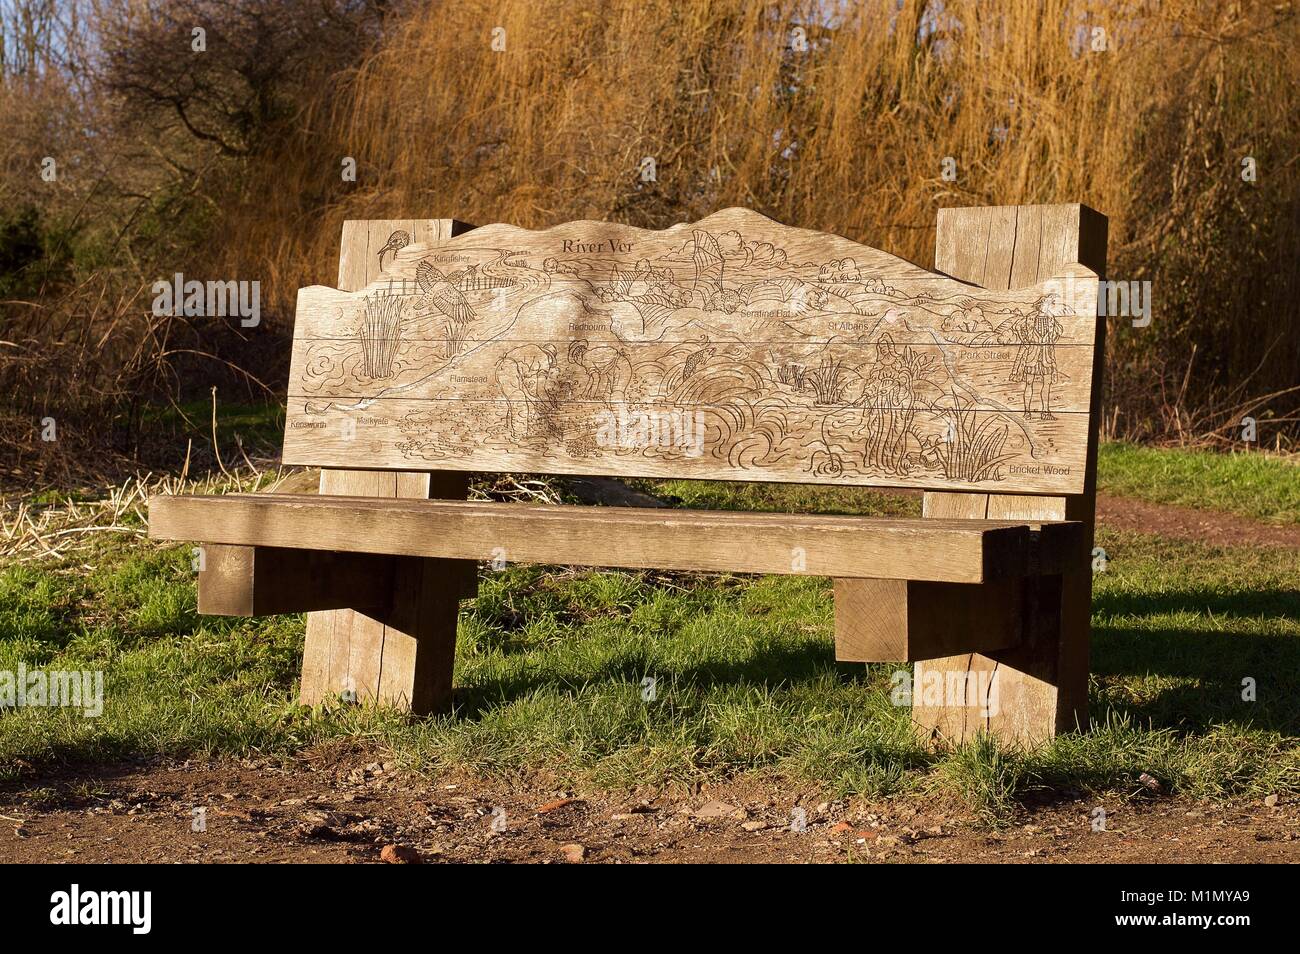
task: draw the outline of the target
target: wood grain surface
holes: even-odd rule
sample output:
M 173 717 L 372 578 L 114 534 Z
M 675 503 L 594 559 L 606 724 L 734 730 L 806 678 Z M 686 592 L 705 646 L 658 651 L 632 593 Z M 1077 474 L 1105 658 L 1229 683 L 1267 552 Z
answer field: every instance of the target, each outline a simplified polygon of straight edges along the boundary
M 431 469 L 733 479 L 1059 493 L 1080 492 L 1086 464 L 1096 317 L 1096 275 L 1070 262 L 1021 288 L 984 290 L 838 236 L 787 227 L 748 210 L 729 209 L 693 223 L 654 232 L 610 223 L 575 222 L 538 232 L 497 224 L 433 243 L 372 236 L 367 252 L 384 271 L 357 292 L 312 286 L 299 292 L 284 448 L 286 463 L 374 469 Z

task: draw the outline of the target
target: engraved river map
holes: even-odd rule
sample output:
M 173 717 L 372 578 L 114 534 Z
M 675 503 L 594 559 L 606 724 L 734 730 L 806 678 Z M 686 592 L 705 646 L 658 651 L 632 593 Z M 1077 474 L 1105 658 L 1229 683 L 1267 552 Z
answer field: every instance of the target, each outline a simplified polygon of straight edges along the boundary
M 384 276 L 356 294 L 316 286 L 300 291 L 286 433 L 286 462 L 415 470 L 452 469 L 587 473 L 1028 490 L 1081 490 L 1095 328 L 1095 281 L 1086 274 L 1013 291 L 989 291 L 960 283 L 841 237 L 791 228 L 739 208 L 659 232 L 588 221 L 540 231 L 492 225 L 430 247 L 396 231 L 377 252 Z

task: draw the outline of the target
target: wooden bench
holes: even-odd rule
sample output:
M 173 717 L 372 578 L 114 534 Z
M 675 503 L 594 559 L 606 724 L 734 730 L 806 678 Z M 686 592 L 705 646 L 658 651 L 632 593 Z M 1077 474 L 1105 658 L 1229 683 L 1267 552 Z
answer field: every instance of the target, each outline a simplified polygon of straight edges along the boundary
M 479 561 L 818 575 L 833 577 L 838 660 L 916 662 L 911 706 L 919 732 L 957 742 L 982 729 L 1008 741 L 1035 742 L 1086 724 L 1094 478 L 1104 328 L 1096 316 L 1097 282 L 1105 266 L 1106 219 L 1083 205 L 945 209 L 938 217 L 936 273 L 839 236 L 787 227 L 748 210 L 731 209 L 659 232 L 587 220 L 536 232 L 500 224 L 476 229 L 454 220 L 350 221 L 344 226 L 338 288 L 308 287 L 298 294 L 283 462 L 322 468 L 319 493 L 155 497 L 149 502 L 152 538 L 203 542 L 199 612 L 240 615 L 308 611 L 301 689 L 304 705 L 340 695 L 433 712 L 450 706 L 458 600 L 474 594 Z M 469 471 L 773 481 L 922 489 L 923 517 L 913 519 L 517 504 L 465 500 Z

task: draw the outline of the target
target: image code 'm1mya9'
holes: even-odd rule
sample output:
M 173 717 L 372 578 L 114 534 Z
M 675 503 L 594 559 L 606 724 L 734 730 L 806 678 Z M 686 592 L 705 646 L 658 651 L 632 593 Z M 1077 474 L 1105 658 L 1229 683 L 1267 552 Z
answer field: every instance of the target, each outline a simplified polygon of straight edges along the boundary
M 1082 268 L 1028 288 L 997 292 L 973 287 L 838 236 L 787 227 L 748 210 L 732 209 L 660 232 L 598 222 L 574 222 L 540 232 L 494 224 L 430 246 L 396 233 L 380 250 L 389 260 L 380 278 L 354 294 L 318 286 L 299 292 L 288 403 L 285 463 L 404 470 L 473 470 L 761 480 L 1068 493 L 1083 489 L 1096 326 L 1096 276 Z

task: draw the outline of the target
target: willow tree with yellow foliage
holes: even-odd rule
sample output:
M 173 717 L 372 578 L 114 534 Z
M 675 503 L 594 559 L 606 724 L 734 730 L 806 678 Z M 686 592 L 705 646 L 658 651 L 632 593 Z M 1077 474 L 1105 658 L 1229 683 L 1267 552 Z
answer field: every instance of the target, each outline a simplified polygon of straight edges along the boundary
M 187 0 L 152 8 L 119 0 L 101 0 L 102 48 L 111 52 L 94 77 L 104 96 L 86 107 L 110 137 L 148 127 L 156 145 L 107 175 L 121 194 L 94 199 L 94 212 L 122 234 L 134 260 L 113 259 L 118 285 L 188 265 L 227 278 L 259 278 L 279 346 L 223 343 L 220 356 L 269 381 L 280 381 L 297 287 L 332 280 L 344 218 L 438 216 L 539 227 L 577 218 L 611 219 L 656 228 L 740 204 L 795 225 L 841 233 L 930 266 L 936 210 L 944 206 L 1084 202 L 1110 216 L 1111 279 L 1151 283 L 1151 324 L 1112 319 L 1106 425 L 1116 436 L 1186 440 L 1226 434 L 1248 412 L 1284 447 L 1295 428 L 1300 360 L 1300 127 L 1300 17 L 1293 2 L 866 0 L 857 3 L 640 0 L 380 4 Z M 175 202 L 185 237 L 156 252 L 165 233 L 126 194 Z M 200 82 L 185 87 L 187 23 L 213 24 Z M 55 211 L 86 195 L 70 187 L 44 202 Z M 276 82 L 259 88 L 258 63 L 277 62 Z M 158 338 L 136 315 L 137 343 Z M 184 388 L 184 382 L 160 374 L 157 385 Z

